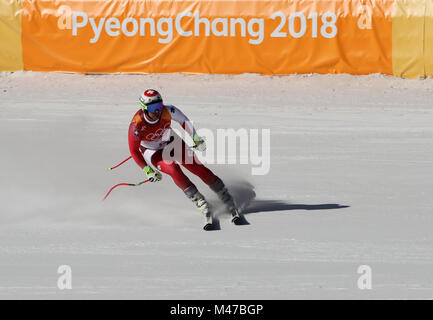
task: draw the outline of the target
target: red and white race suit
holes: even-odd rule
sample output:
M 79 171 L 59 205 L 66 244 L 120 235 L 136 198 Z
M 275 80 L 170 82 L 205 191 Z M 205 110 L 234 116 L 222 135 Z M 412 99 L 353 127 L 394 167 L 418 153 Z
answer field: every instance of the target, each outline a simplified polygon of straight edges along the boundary
M 220 179 L 210 170 L 200 163 L 193 152 L 179 136 L 171 134 L 171 121 L 173 120 L 179 123 L 183 127 L 186 132 L 192 136 L 196 133 L 195 129 L 187 117 L 177 108 L 171 105 L 165 105 L 159 119 L 155 121 L 151 121 L 141 109 L 135 114 L 130 124 L 128 138 L 130 151 L 133 158 L 138 165 L 142 168 L 149 165 L 164 173 L 170 175 L 177 186 L 181 188 L 184 192 L 188 194 L 188 190 L 196 190 L 195 186 L 183 172 L 179 165 L 180 163 L 188 170 L 202 179 L 203 182 L 210 186 Z M 178 147 L 181 151 L 176 158 L 164 159 L 164 150 L 168 145 Z

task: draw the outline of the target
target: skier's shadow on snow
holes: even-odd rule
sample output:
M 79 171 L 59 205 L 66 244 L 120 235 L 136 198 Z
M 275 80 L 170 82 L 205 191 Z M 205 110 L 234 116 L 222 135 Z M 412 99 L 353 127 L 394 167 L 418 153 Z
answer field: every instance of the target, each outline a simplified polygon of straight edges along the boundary
M 229 188 L 230 193 L 232 194 L 241 213 L 241 219 L 237 225 L 248 225 L 250 224 L 244 216 L 252 213 L 277 211 L 300 210 L 322 210 L 341 209 L 350 207 L 351 206 L 336 204 L 296 204 L 288 203 L 278 200 L 255 200 L 256 196 L 253 185 L 245 181 L 238 181 L 230 183 Z M 222 213 L 214 219 L 214 230 L 220 230 L 220 225 L 218 217 L 222 217 Z
M 346 205 L 332 204 L 316 204 L 312 205 L 306 204 L 294 204 L 286 203 L 281 201 L 269 200 L 253 200 L 249 205 L 249 206 L 242 211 L 243 214 L 247 214 L 259 212 L 272 211 L 302 210 L 320 210 L 339 209 L 351 207 Z

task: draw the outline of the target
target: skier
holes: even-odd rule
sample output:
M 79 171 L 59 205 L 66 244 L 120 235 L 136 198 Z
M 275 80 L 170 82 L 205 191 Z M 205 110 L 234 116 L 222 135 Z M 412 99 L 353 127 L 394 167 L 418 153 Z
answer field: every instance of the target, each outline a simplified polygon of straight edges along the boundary
M 230 194 L 221 179 L 210 170 L 197 160 L 192 149 L 188 147 L 182 138 L 171 133 L 171 120 L 177 121 L 191 137 L 194 142 L 194 149 L 204 151 L 206 147 L 203 139 L 198 136 L 195 129 L 187 117 L 176 107 L 172 105 L 164 105 L 160 92 L 148 88 L 139 98 L 141 109 L 136 112 L 130 124 L 128 138 L 131 155 L 135 161 L 142 169 L 150 182 L 159 182 L 162 178 L 161 172 L 169 175 L 175 183 L 195 205 L 203 215 L 205 219 L 204 230 L 210 230 L 212 225 L 212 214 L 207 201 L 197 188 L 183 172 L 179 165 L 180 164 L 192 173 L 196 175 L 215 192 L 231 214 L 233 223 L 238 223 L 240 219 L 239 213 Z

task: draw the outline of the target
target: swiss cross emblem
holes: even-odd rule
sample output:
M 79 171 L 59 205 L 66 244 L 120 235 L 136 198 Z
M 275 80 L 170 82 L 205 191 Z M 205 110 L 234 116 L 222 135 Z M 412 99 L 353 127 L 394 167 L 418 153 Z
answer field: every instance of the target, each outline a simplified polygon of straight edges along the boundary
M 147 90 L 146 93 L 148 95 L 152 95 L 156 92 L 153 90 Z

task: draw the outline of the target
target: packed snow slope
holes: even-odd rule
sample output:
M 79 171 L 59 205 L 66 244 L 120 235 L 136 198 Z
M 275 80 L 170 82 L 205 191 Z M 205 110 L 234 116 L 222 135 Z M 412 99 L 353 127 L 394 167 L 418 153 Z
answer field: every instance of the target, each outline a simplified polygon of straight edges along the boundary
M 192 299 L 325 299 L 433 298 L 433 80 L 406 80 L 379 75 L 361 76 L 339 75 L 298 75 L 279 77 L 252 75 L 88 75 L 18 72 L 0 74 L 0 298 L 49 298 L 58 299 L 81 298 Z M 209 165 L 227 184 L 243 208 L 247 225 L 233 226 L 226 215 L 219 216 L 219 230 L 202 231 L 202 219 L 192 204 L 166 175 L 160 183 L 115 189 L 105 202 L 100 201 L 112 185 L 122 182 L 137 183 L 146 177 L 132 160 L 111 172 L 105 170 L 129 156 L 127 133 L 130 120 L 138 108 L 138 95 L 146 88 L 159 89 L 167 103 L 174 104 L 186 113 L 198 128 L 219 129 L 271 129 L 270 170 L 267 175 L 251 175 L 253 164 Z M 357 268 L 367 264 L 372 270 L 372 290 L 359 290 Z M 72 290 L 59 290 L 57 285 L 60 265 L 69 265 L 72 271 Z M 191 178 L 212 204 L 218 208 L 216 196 L 199 180 Z

